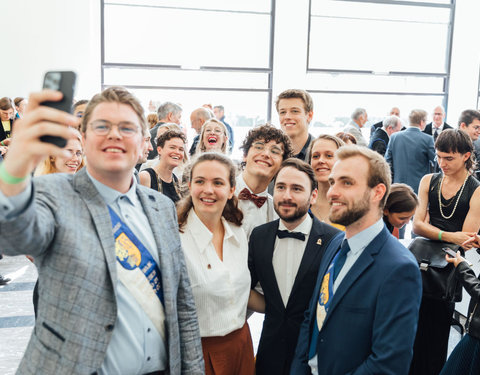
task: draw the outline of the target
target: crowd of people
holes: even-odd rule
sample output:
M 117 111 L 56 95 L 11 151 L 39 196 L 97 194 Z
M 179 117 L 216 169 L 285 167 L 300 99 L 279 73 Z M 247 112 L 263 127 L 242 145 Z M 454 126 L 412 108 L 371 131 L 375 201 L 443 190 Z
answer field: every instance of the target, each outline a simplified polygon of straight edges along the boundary
M 368 121 L 367 110 L 358 107 L 352 114 L 351 121 L 338 135 L 322 134 L 316 138 L 308 132 L 314 109 L 312 97 L 305 90 L 291 89 L 278 94 L 275 104 L 281 127 L 265 124 L 253 127 L 241 142 L 242 161 L 229 157 L 234 143 L 232 127 L 225 121 L 224 106 L 201 106 L 191 113 L 190 122 L 197 135 L 188 146 L 179 103 L 165 102 L 147 120 L 140 102 L 124 88 L 111 86 L 87 101 L 76 101 L 71 114 L 42 106 L 42 102 L 60 100 L 61 93 L 48 91 L 32 94 L 28 100 L 0 98 L 0 207 L 1 252 L 8 255 L 28 255 L 38 268 L 38 281 L 34 291 L 35 327 L 18 370 L 21 374 L 53 373 L 106 374 L 366 374 L 471 375 L 480 373 L 480 281 L 464 259 L 464 252 L 480 246 L 480 187 L 474 145 L 480 134 L 480 112 L 468 109 L 461 114 L 457 129 L 446 124 L 443 107 L 434 108 L 432 123 L 426 124 L 427 111 L 413 109 L 404 128 L 396 106 L 382 122 L 374 125 L 368 142 L 362 129 Z M 413 235 L 462 246 L 456 257 L 445 255 L 471 299 L 464 336 L 447 361 L 447 345 L 455 303 L 422 295 L 422 272 L 413 254 L 401 242 L 413 217 Z M 247 320 L 249 310 L 265 316 L 256 357 Z M 64 149 L 40 140 L 46 134 L 67 139 Z M 0 277 L 2 285 L 10 280 Z

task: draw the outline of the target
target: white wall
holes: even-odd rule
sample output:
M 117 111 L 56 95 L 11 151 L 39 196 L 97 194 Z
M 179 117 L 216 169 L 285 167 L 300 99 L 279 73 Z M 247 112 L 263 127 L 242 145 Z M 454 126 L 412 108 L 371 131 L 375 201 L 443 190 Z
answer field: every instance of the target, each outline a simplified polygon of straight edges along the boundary
M 480 1 L 476 0 L 457 0 L 456 5 L 452 50 L 451 75 L 446 122 L 455 127 L 456 127 L 460 113 L 466 109 L 473 109 L 477 108 L 478 85 L 479 81 L 480 63 L 480 30 L 478 27 L 478 16 L 480 13 Z
M 41 89 L 44 73 L 49 70 L 74 70 L 78 75 L 76 99 L 89 98 L 100 89 L 100 0 L 1 0 L 0 4 L 2 38 L 1 59 L 2 75 L 0 89 L 0 97 L 8 96 L 13 98 L 17 96 L 26 96 L 31 92 Z
M 44 71 L 58 69 L 73 70 L 78 73 L 78 81 L 76 99 L 89 98 L 100 89 L 101 66 L 100 43 L 100 0 L 0 0 L 0 14 L 4 15 L 1 25 L 2 31 L 7 30 L 7 38 L 3 38 L 1 52 L 2 82 L 0 86 L 0 96 L 25 96 L 41 87 Z M 477 19 L 480 12 L 480 0 L 458 0 L 456 9 L 451 72 L 450 93 L 448 104 L 447 121 L 452 125 L 456 124 L 461 110 L 468 108 L 476 108 L 478 83 L 480 67 L 480 30 L 477 26 Z M 308 0 L 289 1 L 285 0 L 278 0 L 276 12 L 273 92 L 275 96 L 284 89 L 305 87 L 305 77 L 308 21 Z M 276 118 L 276 110 L 272 116 Z M 433 109 L 425 108 L 428 112 Z

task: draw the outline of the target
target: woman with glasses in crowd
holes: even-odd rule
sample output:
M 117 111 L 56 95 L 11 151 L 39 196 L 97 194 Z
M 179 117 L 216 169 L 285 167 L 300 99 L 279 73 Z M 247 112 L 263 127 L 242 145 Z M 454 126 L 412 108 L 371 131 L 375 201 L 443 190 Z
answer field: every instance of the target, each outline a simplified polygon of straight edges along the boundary
M 226 127 L 222 122 L 215 119 L 210 119 L 205 122 L 202 127 L 200 133 L 199 140 L 195 154 L 199 154 L 205 152 L 211 151 L 220 152 L 225 154 L 227 152 L 228 140 L 228 135 Z

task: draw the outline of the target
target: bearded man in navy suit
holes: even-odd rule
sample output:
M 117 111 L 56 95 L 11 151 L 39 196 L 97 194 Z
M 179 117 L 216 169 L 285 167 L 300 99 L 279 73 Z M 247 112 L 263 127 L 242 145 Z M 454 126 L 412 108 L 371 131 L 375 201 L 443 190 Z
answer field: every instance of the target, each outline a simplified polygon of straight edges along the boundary
M 331 205 L 330 220 L 346 226 L 345 234 L 337 235 L 330 243 L 320 264 L 317 282 L 305 319 L 302 325 L 291 371 L 291 375 L 310 374 L 333 375 L 356 374 L 408 375 L 416 329 L 422 289 L 420 273 L 413 255 L 390 234 L 382 220 L 383 207 L 390 188 L 390 174 L 388 165 L 379 154 L 364 147 L 346 146 L 339 149 L 336 154 L 338 159 L 330 176 L 330 188 L 326 196 Z

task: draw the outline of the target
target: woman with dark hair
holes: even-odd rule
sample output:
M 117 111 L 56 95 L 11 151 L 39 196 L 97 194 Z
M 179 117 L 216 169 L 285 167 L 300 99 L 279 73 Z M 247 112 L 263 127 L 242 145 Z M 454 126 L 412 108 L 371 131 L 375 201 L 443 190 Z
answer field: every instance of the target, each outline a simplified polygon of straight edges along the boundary
M 390 232 L 397 238 L 399 238 L 399 230 L 407 224 L 413 216 L 418 205 L 418 199 L 412 188 L 405 184 L 399 183 L 391 184 L 391 188 L 383 212 L 383 219 Z
M 206 370 L 206 374 L 225 375 L 235 374 L 242 375 L 252 375 L 254 371 L 254 361 L 253 346 L 248 325 L 246 321 L 246 312 L 250 294 L 250 275 L 247 264 L 248 250 L 246 234 L 240 226 L 244 215 L 238 208 L 238 202 L 235 194 L 235 166 L 227 156 L 219 153 L 208 152 L 199 155 L 191 166 L 189 182 L 190 195 L 180 202 L 177 209 L 181 240 L 196 306 L 199 323 Z
M 457 129 L 449 129 L 441 132 L 436 141 L 435 146 L 438 162 L 441 172 L 424 176 L 420 183 L 418 196 L 419 200 L 419 205 L 415 213 L 413 224 L 414 233 L 432 240 L 437 240 L 461 245 L 466 250 L 471 249 L 472 245 L 463 243 L 472 238 L 478 231 L 480 227 L 480 183 L 472 174 L 474 169 L 473 150 L 472 142 L 466 133 Z M 454 307 L 454 302 L 430 298 L 423 295 L 419 316 L 419 320 L 410 374 L 436 375 L 441 371 L 447 356 L 448 340 Z
M 316 202 L 311 207 L 311 211 L 315 217 L 321 221 L 331 225 L 341 230 L 345 230 L 345 227 L 341 225 L 333 223 L 329 220 L 330 205 L 326 197 L 327 192 L 330 187 L 329 181 L 328 179 L 336 159 L 335 154 L 336 151 L 345 144 L 341 139 L 335 136 L 327 134 L 321 134 L 316 139 L 311 142 L 310 149 L 308 155 L 310 155 L 310 164 L 313 168 L 318 185 L 318 194 Z
M 157 139 L 158 162 L 153 167 L 145 169 L 139 173 L 140 184 L 151 188 L 164 194 L 176 203 L 180 198 L 178 178 L 173 174 L 173 170 L 180 165 L 181 165 L 185 155 L 185 146 L 186 140 L 184 134 L 176 130 L 167 130 L 160 135 Z

